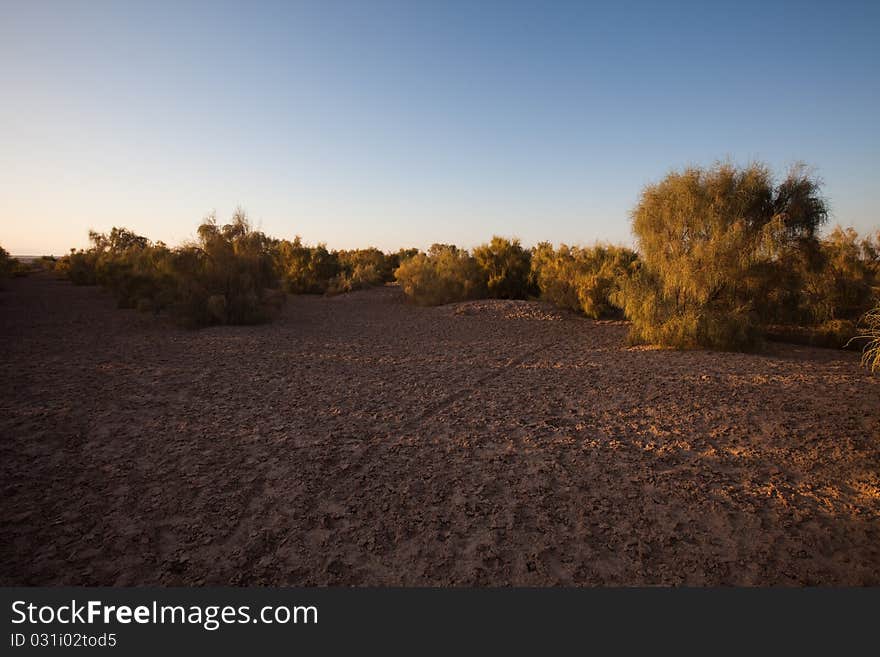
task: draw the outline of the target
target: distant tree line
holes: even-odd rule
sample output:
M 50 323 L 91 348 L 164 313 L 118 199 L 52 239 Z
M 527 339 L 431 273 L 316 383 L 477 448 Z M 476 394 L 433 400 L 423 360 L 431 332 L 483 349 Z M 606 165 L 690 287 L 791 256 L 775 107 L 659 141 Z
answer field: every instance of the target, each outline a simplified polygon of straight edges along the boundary
M 72 251 L 58 261 L 55 268 L 77 285 L 100 285 L 112 290 L 121 307 L 157 312 L 168 312 L 186 326 L 199 327 L 214 324 L 250 324 L 268 321 L 280 310 L 286 293 L 303 294 L 337 294 L 394 281 L 393 273 L 401 261 L 416 251 L 386 254 L 375 248 L 329 252 L 324 245 L 306 246 L 298 237 L 292 241 L 272 238 L 252 228 L 244 212 L 238 209 L 228 223 L 220 224 L 212 214 L 198 227 L 196 240 L 172 249 L 161 242 L 155 243 L 127 229 L 114 227 L 109 234 L 90 232 L 90 248 Z
M 651 343 L 679 348 L 756 349 L 765 338 L 791 340 L 826 346 L 842 346 L 861 333 L 871 338 L 870 325 L 859 328 L 860 317 L 869 323 L 878 313 L 868 314 L 880 298 L 880 232 L 862 238 L 852 229 L 835 228 L 823 239 L 818 232 L 828 219 L 827 203 L 820 193 L 820 181 L 799 165 L 777 182 L 768 168 L 760 163 L 741 168 L 726 163 L 704 169 L 692 168 L 673 173 L 644 189 L 631 215 L 637 250 L 605 245 L 587 247 L 553 246 L 544 242 L 527 251 L 517 241 L 498 238 L 469 252 L 441 244 L 401 265 L 396 275 L 407 295 L 417 303 L 429 305 L 482 296 L 505 298 L 539 297 L 592 318 L 623 317 L 631 321 L 630 337 L 633 343 Z
M 0 289 L 3 289 L 3 280 L 14 277 L 23 277 L 37 271 L 41 271 L 54 268 L 56 259 L 51 256 L 44 256 L 28 261 L 24 261 L 13 257 L 0 245 Z
M 636 249 L 601 244 L 583 247 L 542 243 L 527 249 L 518 240 L 498 237 L 469 251 L 450 244 L 434 244 L 426 252 L 408 248 L 389 254 L 374 248 L 330 251 L 326 246 L 273 238 L 253 229 L 241 210 L 223 225 L 210 215 L 199 227 L 194 241 L 174 249 L 119 227 L 106 234 L 90 233 L 90 248 L 72 252 L 52 265 L 76 284 L 99 284 L 113 290 L 121 306 L 172 314 L 187 326 L 255 323 L 269 320 L 280 308 L 286 294 L 336 294 L 397 281 L 412 303 L 434 305 L 479 298 L 519 299 L 540 298 L 592 318 L 628 318 L 631 341 L 682 348 L 755 349 L 768 337 L 840 347 L 862 333 L 869 341 L 880 329 L 880 276 L 880 232 L 862 238 L 852 229 L 835 228 L 823 238 L 819 235 L 830 214 L 818 179 L 799 166 L 777 181 L 768 167 L 758 163 L 742 167 L 721 163 L 712 166 L 673 172 L 643 189 L 631 216 Z M 0 249 L 0 275 L 10 275 L 17 265 Z

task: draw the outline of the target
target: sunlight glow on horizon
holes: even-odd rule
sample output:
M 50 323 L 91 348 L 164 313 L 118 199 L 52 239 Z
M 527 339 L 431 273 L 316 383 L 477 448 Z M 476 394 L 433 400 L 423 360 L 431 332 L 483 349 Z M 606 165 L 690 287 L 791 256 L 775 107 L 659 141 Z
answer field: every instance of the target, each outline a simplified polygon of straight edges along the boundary
M 386 250 L 444 242 L 471 248 L 496 234 L 520 238 L 524 244 L 613 242 L 632 245 L 629 214 L 643 186 L 692 163 L 765 161 L 781 176 L 793 161 L 806 161 L 823 178 L 832 213 L 829 225 L 853 226 L 861 233 L 879 230 L 880 76 L 880 7 L 876 3 L 814 4 L 796 11 L 784 3 L 755 3 L 733 16 L 702 3 L 669 8 L 646 3 L 614 8 L 562 3 L 546 6 L 518 3 L 406 3 L 390 1 L 366 5 L 343 2 L 215 6 L 211 4 L 8 2 L 0 10 L 0 83 L 5 92 L 0 114 L 0 244 L 14 255 L 60 255 L 87 244 L 89 229 L 105 232 L 117 225 L 174 246 L 194 236 L 200 220 L 214 209 L 221 223 L 240 205 L 258 229 L 274 236 L 343 248 L 374 246 Z

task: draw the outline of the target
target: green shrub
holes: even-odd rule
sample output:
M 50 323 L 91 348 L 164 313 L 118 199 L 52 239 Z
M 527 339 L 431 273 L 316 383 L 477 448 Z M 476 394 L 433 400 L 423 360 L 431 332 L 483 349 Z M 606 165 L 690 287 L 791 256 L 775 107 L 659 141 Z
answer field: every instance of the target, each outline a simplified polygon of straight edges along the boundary
M 76 285 L 97 285 L 96 268 L 98 257 L 98 253 L 91 250 L 84 251 L 71 249 L 70 254 L 59 259 L 56 265 L 56 271 L 65 275 Z
M 419 249 L 413 248 L 405 249 L 401 248 L 397 252 L 386 254 L 387 262 L 390 269 L 390 275 L 389 282 L 395 280 L 394 273 L 399 266 L 404 262 L 414 257 L 420 253 Z
M 427 253 L 421 253 L 404 261 L 396 270 L 395 275 L 404 292 L 411 300 L 420 305 L 438 305 L 483 297 L 487 292 L 484 274 L 474 258 L 465 250 L 459 249 L 453 245 L 434 244 Z
M 266 321 L 272 316 L 273 307 L 266 290 L 277 286 L 278 278 L 272 253 L 273 241 L 260 232 L 252 229 L 243 211 L 237 210 L 229 224 L 219 226 L 212 215 L 198 228 L 198 244 L 184 249 L 183 258 L 172 258 L 172 278 L 192 277 L 197 285 L 187 288 L 189 316 L 182 315 L 186 323 L 194 325 L 205 323 L 251 324 Z M 215 298 L 219 296 L 223 297 L 222 303 Z
M 339 263 L 339 273 L 329 283 L 327 290 L 328 294 L 337 294 L 384 284 L 393 280 L 393 262 L 380 250 L 373 248 L 362 249 L 336 252 Z
M 819 247 L 816 232 L 827 219 L 827 208 L 819 193 L 820 183 L 802 168 L 795 168 L 783 181 L 776 185 L 768 169 L 759 163 L 740 169 L 726 163 L 707 169 L 693 168 L 669 174 L 662 182 L 645 188 L 633 213 L 633 226 L 643 264 L 640 271 L 625 282 L 616 297 L 632 322 L 631 336 L 634 340 L 687 348 L 747 349 L 756 346 L 771 312 L 767 300 L 794 307 L 798 306 L 798 275 L 780 276 L 796 261 L 800 269 L 815 269 Z
M 282 283 L 285 290 L 294 294 L 322 294 L 327 291 L 332 280 L 339 275 L 340 271 L 339 257 L 336 253 L 330 253 L 323 244 L 313 247 L 305 246 L 298 236 L 293 242 L 283 240 L 275 247 L 275 257 L 282 279 Z
M 393 273 L 400 258 L 388 255 L 377 249 L 373 248 L 329 252 L 323 244 L 313 247 L 305 246 L 298 236 L 293 242 L 282 240 L 275 245 L 274 254 L 284 289 L 293 294 L 337 294 L 384 284 L 394 279 Z
M 523 299 L 528 297 L 531 291 L 529 274 L 531 255 L 528 250 L 523 249 L 518 239 L 510 240 L 494 235 L 490 242 L 476 247 L 472 253 L 477 264 L 483 272 L 489 297 L 505 299 Z
M 91 248 L 73 252 L 56 262 L 56 271 L 63 272 L 76 284 L 99 284 L 111 290 L 122 307 L 159 312 L 166 309 L 186 326 L 197 327 L 212 324 L 250 324 L 268 320 L 278 309 L 279 297 L 270 290 L 277 286 L 278 277 L 272 252 L 274 242 L 261 233 L 252 229 L 243 211 L 237 210 L 229 224 L 220 226 L 212 215 L 199 226 L 197 242 L 172 250 L 161 243 L 153 244 L 145 238 L 125 229 L 114 228 L 109 235 L 94 232 L 90 233 Z
M 620 315 L 620 309 L 614 301 L 624 279 L 631 276 L 636 267 L 637 255 L 634 251 L 622 247 L 598 245 L 585 248 L 571 247 L 563 244 L 556 250 L 547 243 L 541 243 L 533 250 L 532 263 L 532 279 L 539 290 L 542 298 L 558 306 L 582 313 L 589 317 L 596 318 Z
M 836 227 L 820 244 L 820 266 L 804 274 L 803 306 L 810 319 L 818 323 L 846 319 L 856 321 L 872 308 L 877 299 L 875 289 L 880 281 L 878 277 L 878 265 L 880 258 L 877 245 L 869 238 L 860 240 L 855 230 Z

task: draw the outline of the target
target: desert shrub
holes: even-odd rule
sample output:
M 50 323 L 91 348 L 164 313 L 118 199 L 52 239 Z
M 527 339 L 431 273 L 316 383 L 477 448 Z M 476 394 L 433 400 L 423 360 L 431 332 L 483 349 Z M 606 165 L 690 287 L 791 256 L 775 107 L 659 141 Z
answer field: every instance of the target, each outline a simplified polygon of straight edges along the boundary
M 811 321 L 822 323 L 834 320 L 851 320 L 856 321 L 873 307 L 877 297 L 875 289 L 880 281 L 878 277 L 878 264 L 880 260 L 877 247 L 870 237 L 860 240 L 855 230 L 836 227 L 820 244 L 820 266 L 804 272 L 804 282 L 802 307 Z
M 114 227 L 108 235 L 94 231 L 89 231 L 89 240 L 93 246 L 85 250 L 72 249 L 68 255 L 61 258 L 55 263 L 55 271 L 64 274 L 76 285 L 93 285 L 98 284 L 115 288 L 122 283 L 122 279 L 131 269 L 131 260 L 137 253 L 151 247 L 148 239 L 124 228 Z M 126 305 L 125 300 L 121 300 L 122 305 Z
M 827 208 L 820 194 L 820 182 L 801 167 L 796 167 L 778 185 L 765 165 L 753 164 L 742 169 L 729 164 L 719 164 L 707 169 L 693 168 L 669 174 L 662 182 L 646 187 L 631 216 L 642 260 L 641 270 L 624 282 L 622 290 L 615 296 L 632 322 L 632 339 L 683 348 L 699 346 L 722 349 L 744 349 L 757 345 L 771 310 L 768 298 L 786 308 L 799 306 L 797 275 L 779 276 L 796 270 L 814 270 L 818 265 L 818 229 L 827 219 Z
M 11 276 L 16 266 L 16 260 L 10 256 L 8 252 L 0 245 L 0 280 L 7 278 Z
M 340 271 L 339 257 L 336 253 L 330 253 L 322 243 L 312 248 L 303 244 L 300 238 L 296 237 L 293 242 L 283 240 L 275 247 L 275 257 L 282 279 L 282 285 L 286 291 L 296 294 L 322 294 L 327 291 L 332 280 L 339 275 Z
M 596 318 L 612 316 L 620 313 L 620 308 L 615 304 L 615 299 L 624 279 L 632 275 L 637 263 L 637 254 L 633 251 L 622 247 L 599 245 L 581 248 L 562 245 L 556 250 L 547 243 L 541 243 L 533 249 L 532 264 L 532 279 L 539 290 L 542 298 L 559 306 Z
M 383 284 L 394 280 L 394 271 L 400 261 L 400 254 L 386 254 L 375 248 L 334 251 L 330 253 L 322 243 L 314 247 L 306 246 L 298 236 L 293 242 L 285 240 L 279 241 L 273 250 L 284 289 L 295 294 L 337 294 Z
M 339 273 L 330 282 L 327 290 L 328 294 L 337 294 L 384 284 L 393 280 L 393 261 L 389 260 L 383 252 L 375 248 L 362 249 L 337 252 L 339 264 Z
M 74 250 L 72 249 L 70 253 L 59 260 L 56 264 L 56 271 L 66 274 L 71 281 L 76 285 L 93 285 L 97 284 L 96 273 L 96 268 L 98 257 L 98 253 L 88 250 Z
M 3 280 L 12 277 L 22 277 L 27 276 L 32 273 L 54 268 L 54 258 L 50 256 L 45 256 L 24 261 L 13 257 L 0 245 L 0 286 Z
M 56 271 L 64 272 L 75 284 L 99 284 L 111 290 L 122 307 L 156 311 L 168 310 L 184 325 L 194 327 L 216 324 L 247 324 L 267 321 L 279 307 L 279 296 L 270 289 L 277 286 L 278 277 L 272 252 L 274 243 L 262 233 L 252 229 L 244 213 L 238 209 L 229 223 L 221 226 L 211 215 L 199 227 L 197 241 L 177 249 L 170 249 L 161 243 L 153 244 L 145 238 L 122 228 L 115 228 L 108 234 L 90 232 L 91 248 L 73 252 L 56 262 Z
M 545 267 L 551 264 L 556 257 L 556 252 L 551 242 L 544 241 L 539 243 L 531 249 L 529 280 L 529 285 L 531 289 L 536 290 L 541 294 L 540 280 L 541 274 Z
M 146 248 L 150 245 L 150 241 L 145 237 L 137 234 L 125 228 L 113 227 L 109 234 L 105 235 L 94 231 L 90 231 L 89 238 L 96 250 L 104 253 L 108 252 L 114 254 L 118 254 L 127 252 L 131 250 L 141 250 Z
M 146 300 L 154 301 L 158 296 L 159 281 L 157 262 L 168 256 L 168 250 L 162 245 L 152 245 L 146 238 L 123 228 L 114 227 L 108 236 L 91 230 L 89 237 L 92 246 L 86 250 L 74 251 L 54 264 L 57 271 L 65 272 L 70 280 L 79 285 L 101 285 L 112 290 L 121 308 L 143 306 Z
M 860 337 L 864 338 L 867 342 L 863 349 L 862 356 L 862 365 L 870 370 L 872 373 L 880 371 L 880 305 L 866 314 L 863 318 L 861 323 L 863 328 Z
M 404 262 L 414 257 L 420 253 L 420 250 L 416 248 L 410 248 L 406 249 L 402 248 L 397 251 L 398 252 L 386 254 L 387 262 L 390 269 L 391 275 L 389 282 L 395 280 L 394 273 L 399 266 Z
M 530 252 L 522 247 L 518 239 L 510 240 L 494 235 L 490 242 L 476 247 L 473 251 L 473 257 L 480 268 L 486 281 L 488 297 L 506 299 L 523 299 L 528 297 L 531 291 L 530 280 Z
M 274 245 L 271 239 L 261 232 L 252 229 L 243 211 L 237 210 L 230 223 L 220 226 L 212 215 L 198 228 L 198 242 L 182 250 L 178 257 L 171 260 L 172 278 L 186 282 L 187 312 L 178 313 L 186 323 L 197 326 L 208 323 L 249 324 L 267 321 L 271 316 L 275 306 L 274 297 L 268 290 L 277 286 L 278 279 L 272 251 Z
M 768 326 L 767 333 L 770 338 L 820 346 L 842 347 L 855 335 L 858 320 L 875 306 L 880 298 L 880 258 L 878 254 L 880 243 L 876 236 L 860 239 L 855 230 L 837 227 L 811 248 L 783 253 L 773 260 L 763 263 L 762 277 L 754 277 L 759 282 L 754 285 L 755 306 Z
M 477 298 L 486 295 L 486 285 L 484 273 L 475 260 L 467 251 L 451 245 L 433 244 L 427 254 L 421 253 L 404 261 L 394 273 L 405 294 L 418 305 L 436 305 Z

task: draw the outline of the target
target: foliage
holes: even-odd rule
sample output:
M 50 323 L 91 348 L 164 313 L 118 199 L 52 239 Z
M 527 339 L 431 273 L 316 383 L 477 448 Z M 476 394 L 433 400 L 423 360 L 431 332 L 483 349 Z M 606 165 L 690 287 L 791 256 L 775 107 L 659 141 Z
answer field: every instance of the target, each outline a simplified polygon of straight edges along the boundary
M 802 296 L 802 307 L 809 320 L 820 323 L 835 320 L 849 320 L 856 321 L 872 307 L 877 297 L 877 286 L 880 282 L 880 234 L 860 240 L 854 229 L 837 227 L 820 243 L 820 266 L 805 272 Z
M 252 229 L 243 211 L 237 210 L 230 223 L 220 226 L 212 215 L 198 228 L 198 242 L 178 251 L 172 261 L 172 275 L 183 285 L 177 301 L 178 313 L 194 325 L 217 323 L 242 324 L 258 323 L 269 319 L 279 304 L 278 297 L 266 291 L 277 286 L 277 276 L 271 250 L 274 242 L 263 233 Z
M 312 247 L 303 244 L 297 236 L 293 242 L 285 240 L 279 241 L 274 248 L 274 254 L 284 289 L 293 294 L 336 294 L 383 284 L 394 280 L 394 271 L 402 260 L 416 250 L 406 251 L 402 249 L 397 254 L 386 254 L 375 248 L 335 251 L 331 252 L 322 244 Z
M 4 278 L 15 277 L 24 277 L 36 272 L 49 271 L 53 271 L 55 266 L 55 258 L 51 256 L 42 256 L 38 258 L 19 259 L 11 257 L 9 253 L 0 246 L 0 283 Z
M 109 235 L 94 232 L 90 233 L 91 248 L 73 252 L 58 261 L 55 270 L 63 272 L 76 284 L 99 284 L 113 291 L 121 307 L 158 311 L 168 310 L 185 325 L 194 327 L 212 324 L 247 324 L 265 321 L 279 308 L 282 298 L 270 289 L 277 286 L 277 275 L 271 251 L 273 242 L 262 233 L 252 229 L 243 211 L 238 210 L 228 224 L 220 226 L 212 215 L 199 226 L 196 242 L 172 250 L 161 243 L 153 244 L 145 238 L 123 228 L 114 228 Z
M 298 235 L 293 242 L 282 240 L 275 246 L 275 254 L 277 265 L 281 274 L 284 289 L 288 292 L 296 294 L 322 294 L 327 291 L 331 281 L 340 273 L 340 266 L 338 254 L 329 252 L 324 244 L 311 247 L 304 245 Z
M 603 245 L 581 248 L 562 245 L 556 250 L 547 242 L 536 245 L 532 255 L 532 280 L 539 290 L 542 298 L 564 308 L 579 312 L 593 318 L 607 317 L 620 314 L 620 309 L 614 302 L 623 280 L 631 276 L 637 267 L 638 257 L 634 251 L 622 247 Z
M 866 314 L 862 320 L 864 330 L 861 336 L 869 341 L 863 349 L 862 358 L 862 365 L 870 370 L 872 373 L 880 371 L 880 305 Z
M 527 297 L 532 289 L 530 274 L 531 253 L 522 247 L 519 241 L 494 236 L 491 241 L 475 248 L 472 255 L 466 250 L 451 244 L 433 244 L 426 253 L 399 252 L 402 262 L 395 272 L 396 280 L 400 283 L 406 295 L 419 305 L 436 305 L 484 297 L 510 299 Z
M 382 252 L 375 248 L 362 249 L 337 252 L 340 269 L 339 274 L 330 281 L 327 292 L 331 294 L 338 294 L 383 284 L 393 280 L 393 261 Z
M 473 252 L 473 257 L 482 271 L 486 281 L 488 297 L 506 299 L 523 299 L 528 297 L 530 292 L 530 265 L 531 255 L 528 250 L 523 249 L 518 239 L 510 240 L 494 235 L 490 242 L 476 247 Z
M 12 275 L 16 268 L 18 263 L 16 259 L 12 258 L 8 252 L 0 245 L 0 280 L 7 278 Z
M 459 249 L 453 245 L 433 244 L 427 253 L 421 253 L 404 261 L 395 272 L 395 276 L 407 296 L 419 305 L 437 305 L 481 297 L 487 293 L 484 272 L 467 250 Z
M 758 341 L 769 311 L 767 299 L 783 307 L 797 307 L 797 272 L 817 269 L 819 246 L 817 231 L 828 217 L 819 181 L 799 166 L 777 185 L 768 169 L 759 163 L 740 168 L 724 163 L 707 169 L 692 168 L 670 174 L 659 183 L 645 188 L 632 216 L 643 265 L 616 296 L 632 323 L 633 340 L 663 344 L 681 348 L 702 346 L 723 349 L 752 348 Z M 787 277 L 778 274 L 795 272 Z
M 391 280 L 394 280 L 394 273 L 401 264 L 414 257 L 420 253 L 419 249 L 415 248 L 402 248 L 394 253 L 389 253 L 386 255 L 391 273 Z
M 386 254 L 375 248 L 331 251 L 323 244 L 308 246 L 300 240 L 275 240 L 252 228 L 240 210 L 222 227 L 212 215 L 201 224 L 195 242 L 172 250 L 124 228 L 113 228 L 109 234 L 90 232 L 91 246 L 54 261 L 46 258 L 23 267 L 0 248 L 0 277 L 16 274 L 51 266 L 77 284 L 99 284 L 113 290 L 121 306 L 172 313 L 188 325 L 264 322 L 278 310 L 286 292 L 300 294 L 336 294 L 397 281 L 407 296 L 419 305 L 435 305 L 483 297 L 514 299 L 535 296 L 593 318 L 626 316 L 631 322 L 630 339 L 684 348 L 750 349 L 766 337 L 840 347 L 854 335 L 859 318 L 880 303 L 880 233 L 862 238 L 852 229 L 836 228 L 821 239 L 818 232 L 829 216 L 819 180 L 799 165 L 778 182 L 764 164 L 741 167 L 720 163 L 708 168 L 688 168 L 645 188 L 631 216 L 639 251 L 611 245 L 575 247 L 542 242 L 529 251 L 518 240 L 494 236 L 471 253 L 452 244 L 433 244 L 425 253 L 412 248 Z M 865 321 L 876 321 L 876 310 Z

